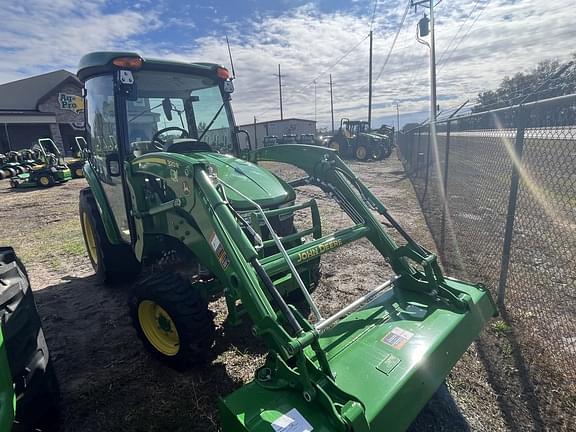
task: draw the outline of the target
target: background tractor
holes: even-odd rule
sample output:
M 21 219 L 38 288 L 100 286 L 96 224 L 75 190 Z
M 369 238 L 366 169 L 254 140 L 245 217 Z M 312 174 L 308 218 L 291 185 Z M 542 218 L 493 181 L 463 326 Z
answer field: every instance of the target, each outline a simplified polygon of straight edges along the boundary
M 32 151 L 38 155 L 37 164 L 31 167 L 28 171 L 10 178 L 10 183 L 13 188 L 42 187 L 48 187 L 68 181 L 72 178 L 70 170 L 66 164 L 58 148 L 50 138 L 42 138 L 33 146 Z
M 137 280 L 130 295 L 130 313 L 136 332 L 148 350 L 171 367 L 183 368 L 207 359 L 214 344 L 214 321 L 208 303 L 223 294 L 228 308 L 228 325 L 237 325 L 242 319 L 249 320 L 253 336 L 263 338 L 269 350 L 265 364 L 257 371 L 254 380 L 220 401 L 221 429 L 226 432 L 284 430 L 287 424 L 297 422 L 302 430 L 362 432 L 405 429 L 444 380 L 449 371 L 496 310 L 485 288 L 442 276 L 436 256 L 416 243 L 333 151 L 324 147 L 288 144 L 252 150 L 241 149 L 230 103 L 233 86 L 227 70 L 215 64 L 144 59 L 135 53 L 96 53 L 83 56 L 77 77 L 85 83 L 89 158 L 84 171 L 90 188 L 80 191 L 80 219 L 88 254 L 98 277 L 108 283 Z M 385 263 L 378 271 L 383 281 L 363 296 L 329 316 L 322 315 L 311 295 L 318 282 L 321 255 L 366 238 Z M 302 188 L 314 187 L 333 199 L 350 221 L 350 225 L 334 232 L 324 233 L 317 201 L 299 193 Z M 291 164 L 306 175 L 288 183 L 261 166 L 264 161 Z M 404 240 L 398 245 L 388 233 L 382 219 Z M 296 213 L 307 215 L 305 227 L 294 223 Z M 311 316 L 296 307 L 298 300 L 307 303 Z
M 359 121 L 352 121 L 346 118 L 341 118 L 340 127 L 334 136 L 331 137 L 328 143 L 328 147 L 336 150 L 341 157 L 345 159 L 356 159 L 360 161 L 379 160 L 389 156 L 391 152 L 390 142 L 383 137 L 369 132 L 368 122 Z

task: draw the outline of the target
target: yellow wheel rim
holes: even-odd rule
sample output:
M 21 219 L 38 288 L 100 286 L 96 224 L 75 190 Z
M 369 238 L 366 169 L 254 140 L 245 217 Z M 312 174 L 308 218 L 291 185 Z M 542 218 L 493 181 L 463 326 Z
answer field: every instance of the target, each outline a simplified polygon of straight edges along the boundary
M 98 264 L 98 259 L 97 248 L 94 234 L 92 226 L 89 218 L 86 212 L 82 212 L 82 218 L 84 230 L 83 231 L 86 242 L 88 253 L 90 257 L 94 264 Z
M 179 334 L 173 321 L 168 313 L 161 306 L 154 302 L 149 300 L 143 300 L 138 307 L 138 317 L 140 325 L 148 341 L 161 353 L 167 356 L 173 356 L 177 354 L 179 350 L 180 342 Z
M 358 159 L 365 159 L 366 157 L 366 151 L 365 147 L 361 146 L 359 147 L 358 147 L 356 151 L 356 155 Z
M 41 176 L 43 177 L 40 177 L 39 181 L 42 186 L 48 186 L 50 182 L 49 178 L 45 176 Z
M 75 173 L 77 177 L 81 177 L 85 176 L 83 174 L 83 170 L 80 168 L 79 168 L 75 170 Z

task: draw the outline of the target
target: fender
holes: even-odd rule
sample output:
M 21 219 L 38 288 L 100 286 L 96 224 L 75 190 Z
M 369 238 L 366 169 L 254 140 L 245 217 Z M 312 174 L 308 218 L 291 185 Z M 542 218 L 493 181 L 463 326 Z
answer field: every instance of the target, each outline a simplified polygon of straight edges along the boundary
M 118 227 L 114 219 L 112 211 L 99 181 L 97 178 L 93 168 L 87 161 L 84 165 L 84 169 L 85 177 L 91 189 L 97 204 L 98 211 L 101 217 L 108 240 L 113 244 L 119 244 L 123 243 L 119 231 Z

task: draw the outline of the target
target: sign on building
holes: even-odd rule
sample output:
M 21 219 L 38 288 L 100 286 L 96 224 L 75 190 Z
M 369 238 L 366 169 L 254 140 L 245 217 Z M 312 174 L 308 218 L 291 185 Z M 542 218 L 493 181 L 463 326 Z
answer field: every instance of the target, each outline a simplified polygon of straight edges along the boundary
M 68 110 L 73 112 L 79 114 L 84 112 L 84 99 L 80 96 L 76 95 L 72 95 L 64 93 L 59 93 L 59 97 L 58 97 L 61 110 Z

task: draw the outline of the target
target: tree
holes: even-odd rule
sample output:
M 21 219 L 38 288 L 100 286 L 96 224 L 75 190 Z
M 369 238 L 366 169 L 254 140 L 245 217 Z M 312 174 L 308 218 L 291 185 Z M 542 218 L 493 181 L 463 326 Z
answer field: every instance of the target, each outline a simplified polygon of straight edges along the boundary
M 507 76 L 503 79 L 499 86 L 496 90 L 490 90 L 479 93 L 478 98 L 478 102 L 472 109 L 473 112 L 479 112 L 486 111 L 517 104 L 523 101 L 526 97 L 530 95 L 530 101 L 549 98 L 569 94 L 576 92 L 576 68 L 574 64 L 558 77 L 552 78 L 557 71 L 565 65 L 554 59 L 542 60 L 535 68 L 527 72 L 518 72 L 511 78 Z M 576 62 L 576 53 L 572 53 L 572 60 Z M 546 84 L 539 90 L 537 89 L 544 84 Z

